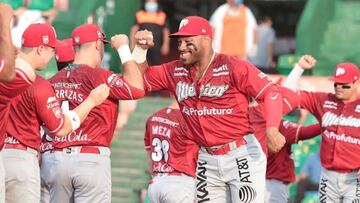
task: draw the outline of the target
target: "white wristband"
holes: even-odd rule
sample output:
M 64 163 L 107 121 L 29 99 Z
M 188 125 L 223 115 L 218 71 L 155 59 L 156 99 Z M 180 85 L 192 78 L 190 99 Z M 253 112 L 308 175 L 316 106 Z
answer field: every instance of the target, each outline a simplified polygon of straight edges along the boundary
M 66 111 L 68 112 L 64 112 L 64 113 L 69 119 L 71 123 L 72 129 L 72 131 L 74 131 L 79 128 L 81 123 L 80 120 L 80 119 L 77 113 L 73 111 Z
M 132 53 L 133 58 L 136 62 L 136 63 L 140 64 L 146 61 L 147 49 L 144 49 L 137 45 L 136 45 Z
M 118 53 L 122 63 L 123 64 L 129 61 L 134 60 L 131 54 L 131 52 L 129 47 L 126 43 L 125 45 L 121 45 L 117 50 Z

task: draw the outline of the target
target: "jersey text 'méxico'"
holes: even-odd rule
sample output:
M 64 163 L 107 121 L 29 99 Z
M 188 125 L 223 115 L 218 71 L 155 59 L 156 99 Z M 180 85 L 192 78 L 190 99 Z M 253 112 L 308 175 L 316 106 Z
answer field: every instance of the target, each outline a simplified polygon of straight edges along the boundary
M 336 170 L 341 172 L 343 170 L 356 170 L 360 168 L 360 143 L 360 100 L 359 98 L 355 101 L 349 103 L 345 103 L 338 99 L 337 99 L 335 95 L 330 93 L 318 93 L 302 91 L 300 92 L 301 100 L 301 106 L 311 112 L 318 120 L 322 128 L 322 139 L 320 151 L 321 162 L 323 167 L 330 170 Z
M 182 113 L 191 131 L 193 132 L 195 140 L 199 145 L 207 147 L 228 143 L 248 134 L 251 130 L 249 126 L 248 115 L 248 96 L 252 96 L 259 100 L 263 100 L 265 93 L 271 89 L 274 85 L 268 77 L 248 62 L 240 60 L 235 57 L 231 57 L 221 54 L 217 54 L 202 78 L 198 82 L 196 80 L 194 67 L 185 67 L 181 61 L 175 61 L 159 66 L 149 67 L 146 72 L 144 77 L 145 81 L 145 89 L 149 91 L 165 89 L 169 90 L 175 95 L 180 107 Z
M 62 70 L 52 78 L 50 80 L 55 90 L 57 98 L 62 101 L 62 105 L 68 106 L 70 110 L 74 109 L 85 100 L 92 90 L 103 83 L 107 83 L 110 88 L 110 95 L 102 104 L 92 109 L 88 116 L 77 130 L 63 137 L 55 137 L 53 141 L 54 148 L 65 148 L 71 146 L 85 145 L 90 146 L 102 146 L 109 147 L 116 125 L 118 110 L 118 100 L 123 99 L 127 100 L 136 99 L 143 96 L 144 91 L 132 87 L 119 75 L 107 70 L 100 68 L 92 68 L 86 65 L 73 65 Z
M 184 173 L 195 178 L 196 164 L 197 164 L 198 148 L 197 144 L 189 139 L 190 132 L 179 109 L 165 108 L 153 114 L 147 121 L 144 140 L 146 149 L 151 152 L 152 170 L 153 174 L 160 173 L 170 173 L 174 171 Z

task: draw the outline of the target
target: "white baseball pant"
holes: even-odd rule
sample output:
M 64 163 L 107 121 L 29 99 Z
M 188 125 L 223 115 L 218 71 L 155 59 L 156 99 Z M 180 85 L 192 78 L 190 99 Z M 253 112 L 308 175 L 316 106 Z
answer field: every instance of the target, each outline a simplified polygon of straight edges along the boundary
M 246 144 L 234 149 L 223 155 L 211 155 L 202 146 L 199 152 L 199 156 L 197 170 L 197 179 L 196 183 L 197 191 L 197 202 L 226 203 L 234 202 L 239 203 L 257 203 L 264 202 L 265 180 L 266 163 L 267 159 L 259 143 L 253 134 L 245 135 Z
M 265 199 L 265 203 L 278 203 L 282 202 L 285 203 L 289 201 L 289 196 L 290 192 L 289 191 L 288 185 L 278 180 L 274 179 L 266 179 L 266 184 Z
M 106 147 L 97 147 L 101 154 L 85 153 L 80 153 L 82 147 L 69 147 L 62 150 L 64 151 L 44 152 L 41 169 L 41 174 L 45 184 L 49 188 L 50 196 L 50 203 L 84 202 L 111 203 L 111 177 L 110 154 L 110 149 Z

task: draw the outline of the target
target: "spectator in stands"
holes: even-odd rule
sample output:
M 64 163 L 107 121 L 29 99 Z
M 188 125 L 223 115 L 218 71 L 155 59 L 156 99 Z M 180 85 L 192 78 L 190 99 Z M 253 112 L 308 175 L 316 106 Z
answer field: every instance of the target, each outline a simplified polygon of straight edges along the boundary
M 168 54 L 170 49 L 170 41 L 168 36 L 170 33 L 166 19 L 168 19 L 166 15 L 160 8 L 160 6 L 157 0 L 145 0 L 144 8 L 140 10 L 136 13 L 136 23 L 132 26 L 130 36 L 130 41 L 131 49 L 133 49 L 135 45 L 135 37 L 134 39 L 135 34 L 138 30 L 142 30 L 147 29 L 153 33 L 154 41 L 159 42 L 163 42 L 156 44 L 153 48 L 148 51 L 148 61 L 149 65 L 157 65 L 161 64 L 162 60 L 161 56 L 164 56 Z
M 16 0 L 17 4 L 11 4 L 17 6 L 18 8 L 15 13 L 17 21 L 12 30 L 12 36 L 13 42 L 16 47 L 21 47 L 21 38 L 22 34 L 27 27 L 31 24 L 36 23 L 49 23 L 51 24 L 56 17 L 58 12 L 58 3 L 61 1 L 55 0 L 22 0 L 22 6 L 18 7 L 20 3 L 20 0 Z
M 273 28 L 272 27 L 272 21 L 270 17 L 268 16 L 263 16 L 265 17 L 261 17 L 259 27 L 257 28 L 258 46 L 257 52 L 255 56 L 256 57 L 250 58 L 251 62 L 261 70 L 266 73 L 271 73 L 275 71 L 271 70 L 273 67 L 273 45 L 275 38 L 275 32 Z
M 295 201 L 294 203 L 301 203 L 301 202 L 305 195 L 305 192 L 311 190 L 309 191 L 314 191 L 316 192 L 318 190 L 320 178 L 321 170 L 320 156 L 319 152 L 315 152 L 317 153 L 310 153 L 307 158 L 298 177 L 297 178 L 297 190 L 296 194 Z
M 256 52 L 256 32 L 257 24 L 253 14 L 250 9 L 243 4 L 243 0 L 227 0 L 227 3 L 224 4 L 217 8 L 210 18 L 210 22 L 212 26 L 214 31 L 213 42 L 213 47 L 215 51 L 225 54 L 239 57 L 244 59 L 250 56 L 254 56 Z

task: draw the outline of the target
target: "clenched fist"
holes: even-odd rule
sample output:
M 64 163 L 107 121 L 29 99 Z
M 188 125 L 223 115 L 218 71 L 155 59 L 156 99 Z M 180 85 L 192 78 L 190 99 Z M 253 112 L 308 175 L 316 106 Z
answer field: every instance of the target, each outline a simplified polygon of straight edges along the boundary
M 111 38 L 111 44 L 112 48 L 117 49 L 121 46 L 123 45 L 127 45 L 129 44 L 129 40 L 127 35 L 123 34 L 120 34 L 116 35 L 112 37 Z
M 150 48 L 154 46 L 153 35 L 151 31 L 146 30 L 142 30 L 135 33 L 135 38 L 136 44 L 144 49 L 146 49 Z
M 278 129 L 274 127 L 270 127 L 266 132 L 267 136 L 267 146 L 269 150 L 269 152 L 274 153 L 279 152 L 285 144 L 286 142 L 285 137 L 280 133 Z
M 315 66 L 317 61 L 316 60 L 315 58 L 310 55 L 306 55 L 302 56 L 298 61 L 297 64 L 302 68 L 306 70 L 307 69 L 311 69 Z

